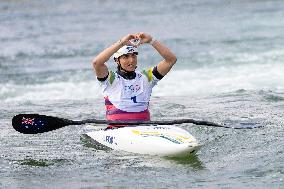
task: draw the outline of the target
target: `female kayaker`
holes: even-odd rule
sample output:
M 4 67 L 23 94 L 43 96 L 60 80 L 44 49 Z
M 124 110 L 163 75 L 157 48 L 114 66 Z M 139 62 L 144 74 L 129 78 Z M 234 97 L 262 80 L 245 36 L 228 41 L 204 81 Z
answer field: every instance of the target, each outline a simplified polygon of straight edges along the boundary
M 106 116 L 107 120 L 139 120 L 143 121 L 150 120 L 149 105 L 150 97 L 152 92 L 152 88 L 168 73 L 177 60 L 176 56 L 166 46 L 150 35 L 141 31 L 140 33 L 130 34 L 123 37 L 118 41 L 104 50 L 93 60 L 92 64 L 98 80 L 101 86 L 105 101 L 106 111 Z M 155 66 L 141 71 L 136 71 L 137 65 L 138 46 L 146 43 L 150 44 L 161 56 L 164 59 Z M 118 68 L 115 72 L 108 69 L 106 62 L 113 56 Z

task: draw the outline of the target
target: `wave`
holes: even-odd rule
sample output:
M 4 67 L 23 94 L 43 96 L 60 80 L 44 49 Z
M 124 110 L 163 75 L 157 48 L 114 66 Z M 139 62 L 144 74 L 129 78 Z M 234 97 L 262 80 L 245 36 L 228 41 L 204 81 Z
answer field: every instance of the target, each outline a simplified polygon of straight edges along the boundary
M 195 69 L 179 70 L 174 70 L 164 77 L 153 90 L 153 96 L 203 96 L 226 93 L 242 90 L 261 90 L 284 91 L 284 77 L 282 77 L 282 70 L 284 70 L 284 65 L 279 64 L 275 65 L 265 64 L 260 65 L 252 64 L 248 65 L 242 65 L 222 67 L 208 67 Z M 70 79 L 62 81 L 57 81 L 50 79 L 45 82 L 46 83 L 26 84 L 22 83 L 20 84 L 13 82 L 2 83 L 0 89 L 0 101 L 26 101 L 57 100 L 68 100 L 93 99 L 102 98 L 101 90 L 99 85 L 95 78 L 91 79 L 88 77 L 83 80 L 74 80 L 74 77 L 79 77 L 80 72 L 70 76 Z
M 159 87 L 155 88 L 155 93 L 159 95 L 205 95 L 224 93 L 241 90 L 268 90 L 283 91 L 284 87 L 283 88 L 284 79 L 282 76 L 282 70 L 284 69 L 284 65 L 275 65 L 265 64 L 261 65 L 257 64 L 252 64 L 248 65 L 242 65 L 222 67 L 210 67 L 200 68 L 192 70 L 174 71 L 172 72 L 166 77 L 161 82 Z

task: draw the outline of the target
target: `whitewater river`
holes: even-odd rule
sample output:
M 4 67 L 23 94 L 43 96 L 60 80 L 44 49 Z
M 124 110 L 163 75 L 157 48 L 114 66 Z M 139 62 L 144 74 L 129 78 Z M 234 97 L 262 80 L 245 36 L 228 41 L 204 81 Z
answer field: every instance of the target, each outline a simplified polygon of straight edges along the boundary
M 68 188 L 72 189 L 101 188 L 271 188 L 284 188 L 284 75 L 284 2 L 280 0 L 231 0 L 184 0 L 176 1 L 166 0 L 146 1 L 53 0 L 49 1 L 37 0 L 1 0 L 0 5 L 0 132 L 0 189 L 21 188 Z M 178 61 L 169 74 L 154 88 L 150 106 L 152 120 L 166 120 L 190 118 L 232 125 L 247 122 L 253 125 L 261 125 L 261 128 L 242 130 L 185 124 L 179 125 L 194 135 L 203 146 L 196 154 L 182 159 L 178 159 L 144 156 L 123 152 L 96 150 L 93 144 L 83 136 L 87 131 L 105 127 L 104 125 L 86 126 L 88 125 L 70 126 L 46 133 L 34 135 L 26 135 L 16 132 L 11 125 L 11 120 L 14 115 L 21 113 L 36 113 L 78 120 L 95 118 L 105 119 L 104 102 L 100 87 L 92 70 L 91 61 L 99 52 L 127 34 L 142 31 L 149 33 L 169 47 L 178 56 Z M 161 59 L 150 45 L 139 46 L 138 69 L 155 66 Z M 107 64 L 115 71 L 115 64 L 111 58 Z

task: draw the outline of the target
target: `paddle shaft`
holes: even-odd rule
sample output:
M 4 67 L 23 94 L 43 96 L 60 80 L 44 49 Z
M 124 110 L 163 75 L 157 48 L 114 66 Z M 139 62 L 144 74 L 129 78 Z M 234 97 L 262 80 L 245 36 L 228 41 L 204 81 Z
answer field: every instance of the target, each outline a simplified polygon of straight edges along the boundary
M 191 119 L 186 119 L 170 120 L 152 121 L 136 121 L 126 120 L 122 121 L 118 120 L 112 121 L 107 120 L 89 119 L 85 119 L 87 120 L 75 121 L 71 121 L 70 119 L 72 125 L 78 125 L 92 123 L 99 124 L 118 125 L 123 125 L 121 124 L 128 125 L 171 125 L 178 124 L 191 123 L 197 125 L 203 125 L 221 127 L 226 127 L 226 126 L 211 122 L 207 121 L 203 121 Z
M 125 120 L 117 120 L 113 121 L 93 119 L 89 119 L 76 121 L 67 119 L 50 116 L 45 115 L 33 114 L 19 114 L 14 116 L 12 120 L 12 124 L 15 130 L 22 133 L 27 134 L 34 134 L 52 131 L 69 125 L 79 125 L 91 123 L 97 124 L 114 125 L 127 125 L 131 126 L 146 125 L 171 125 L 178 124 L 191 123 L 196 125 L 200 125 L 218 127 L 238 129 L 251 129 L 261 127 L 261 125 L 245 125 L 247 124 L 237 126 L 225 125 L 218 124 L 213 122 L 199 120 L 189 119 L 168 120 L 154 121 L 147 121 Z

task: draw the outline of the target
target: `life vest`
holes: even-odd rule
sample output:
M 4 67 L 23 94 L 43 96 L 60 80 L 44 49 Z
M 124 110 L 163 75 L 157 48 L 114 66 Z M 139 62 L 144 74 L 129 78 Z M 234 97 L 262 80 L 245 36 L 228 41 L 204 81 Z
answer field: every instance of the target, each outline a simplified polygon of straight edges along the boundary
M 149 104 L 150 98 L 152 92 L 152 88 L 156 85 L 159 80 L 152 74 L 152 68 L 141 72 L 136 71 L 136 78 L 129 80 L 124 78 L 117 73 L 110 71 L 108 77 L 105 81 L 100 82 L 102 89 L 105 101 L 106 113 L 106 120 L 139 120 L 143 121 L 150 120 Z

